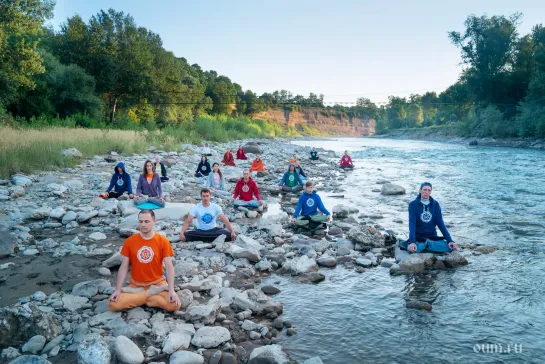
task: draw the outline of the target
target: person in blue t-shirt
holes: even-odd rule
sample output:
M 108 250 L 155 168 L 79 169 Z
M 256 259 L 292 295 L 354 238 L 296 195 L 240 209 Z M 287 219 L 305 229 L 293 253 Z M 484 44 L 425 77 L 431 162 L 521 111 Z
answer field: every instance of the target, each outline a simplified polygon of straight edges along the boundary
M 182 228 L 180 235 L 180 239 L 183 241 L 204 241 L 208 242 L 213 241 L 220 235 L 226 235 L 226 241 L 230 241 L 235 240 L 236 235 L 232 226 L 219 205 L 210 202 L 211 194 L 210 190 L 204 187 L 201 191 L 201 203 L 192 207 L 188 216 Z M 219 217 L 224 223 L 228 230 L 220 228 L 216 226 L 216 218 Z M 193 230 L 187 230 L 193 219 L 197 219 L 197 228 Z
M 419 194 L 416 199 L 410 202 L 408 207 L 409 217 L 409 240 L 404 244 L 408 244 L 406 248 L 410 253 L 419 253 L 425 251 L 439 253 L 448 253 L 457 248 L 443 220 L 441 208 L 438 202 L 431 197 L 432 189 L 432 184 L 428 182 L 423 182 L 420 187 Z M 444 236 L 437 236 L 436 226 L 438 228 Z
M 314 183 L 311 181 L 306 181 L 304 189 L 305 192 L 300 197 L 291 222 L 299 226 L 308 226 L 311 222 L 319 225 L 331 220 L 331 214 L 325 207 L 320 197 L 314 189 Z

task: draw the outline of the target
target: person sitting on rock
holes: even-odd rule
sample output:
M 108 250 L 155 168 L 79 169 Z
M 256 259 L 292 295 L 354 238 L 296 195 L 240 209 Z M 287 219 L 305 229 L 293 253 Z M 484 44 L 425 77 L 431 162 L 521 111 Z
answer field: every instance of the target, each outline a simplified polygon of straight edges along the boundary
M 211 193 L 209 189 L 205 188 L 201 190 L 201 203 L 198 204 L 192 207 L 188 216 L 182 228 L 180 235 L 180 239 L 184 241 L 200 241 L 211 242 L 221 235 L 226 235 L 226 241 L 230 241 L 235 240 L 236 235 L 232 226 L 219 205 L 210 202 Z M 227 228 L 228 230 L 220 228 L 216 226 L 216 220 L 217 216 L 221 219 Z M 193 219 L 197 219 L 197 228 L 193 230 L 187 230 Z
M 210 173 L 211 172 L 211 168 L 206 155 L 203 154 L 201 157 L 201 161 L 199 163 L 195 173 L 195 177 L 199 178 L 203 177 L 207 177 Z
M 250 168 L 250 172 L 261 172 L 265 171 L 264 163 L 259 154 L 256 154 L 256 157 L 252 163 L 252 164 Z
M 156 222 L 155 213 L 151 210 L 143 210 L 138 213 L 139 232 L 126 239 L 120 253 L 123 257 L 117 276 L 116 289 L 110 298 L 108 308 L 112 311 L 135 308 L 145 304 L 149 307 L 158 307 L 167 311 L 176 311 L 180 309 L 181 305 L 180 299 L 174 289 L 174 281 L 175 275 L 173 262 L 174 252 L 167 238 L 154 232 L 153 228 Z M 128 273 L 131 264 L 131 274 L 129 287 L 122 287 Z M 166 268 L 166 280 L 164 274 L 163 263 Z
M 262 204 L 261 197 L 257 185 L 254 180 L 250 176 L 250 172 L 247 168 L 243 172 L 243 176 L 237 183 L 235 187 L 234 194 L 232 200 L 235 206 L 251 207 L 255 208 Z
M 248 159 L 245 154 L 242 146 L 239 146 L 238 151 L 237 149 L 237 154 L 236 158 L 239 160 L 246 160 Z
M 160 157 L 158 155 L 155 159 L 156 161 L 154 167 L 154 172 L 155 170 L 157 174 L 158 173 L 161 180 L 161 182 L 165 182 L 169 181 L 169 178 L 167 176 L 167 171 L 165 166 L 161 161 Z
M 340 168 L 347 169 L 353 169 L 354 167 L 351 157 L 348 155 L 348 151 L 346 150 L 343 155 L 340 162 Z
M 279 185 L 281 191 L 295 193 L 300 192 L 303 188 L 303 183 L 300 178 L 298 174 L 295 170 L 295 166 L 290 163 L 288 171 L 285 172 L 281 180 Z
M 202 149 L 203 154 L 206 156 L 212 156 L 211 150 L 208 143 L 205 143 L 204 147 Z
M 310 159 L 313 160 L 319 160 L 318 152 L 315 149 L 315 147 L 313 147 L 310 153 Z
M 140 174 L 134 199 L 136 206 L 147 203 L 151 203 L 160 207 L 165 207 L 165 200 L 162 195 L 162 191 L 161 180 L 158 173 L 153 172 L 153 165 L 151 161 L 147 160 L 144 165 L 142 174 Z
M 402 249 L 404 244 L 409 245 L 405 248 L 411 253 L 419 253 L 425 250 L 429 252 L 442 253 L 448 253 L 457 248 L 443 220 L 442 213 L 439 203 L 431 197 L 432 185 L 428 182 L 423 182 L 420 187 L 419 194 L 416 199 L 410 202 L 408 207 L 409 217 L 409 240 L 399 244 Z M 439 228 L 443 236 L 437 236 L 436 226 Z
M 228 193 L 227 189 L 222 172 L 221 172 L 219 163 L 215 162 L 212 168 L 212 172 L 208 176 L 207 180 L 206 185 L 210 190 L 213 193 L 221 195 L 227 195 Z
M 110 183 L 105 193 L 98 196 L 104 198 L 112 198 L 123 199 L 127 195 L 123 195 L 128 192 L 128 198 L 133 198 L 132 182 L 131 181 L 130 175 L 126 172 L 124 162 L 119 162 L 114 169 L 114 173 L 111 178 Z
M 307 177 L 300 164 L 300 162 L 298 159 L 295 164 L 295 170 L 298 174 L 300 178 L 303 183 L 305 182 Z
M 294 166 L 297 160 L 297 156 L 295 152 L 292 157 L 292 159 L 290 159 L 289 163 L 292 164 L 294 164 Z
M 320 197 L 314 189 L 314 183 L 311 181 L 307 181 L 304 188 L 305 192 L 300 197 L 293 216 L 292 222 L 298 226 L 306 226 L 312 223 L 316 226 L 331 220 L 331 214 L 325 207 Z M 320 211 L 323 214 L 319 214 Z
M 230 148 L 227 148 L 227 150 L 225 154 L 224 155 L 222 162 L 225 166 L 231 166 L 235 167 L 236 166 L 233 155 L 232 154 Z

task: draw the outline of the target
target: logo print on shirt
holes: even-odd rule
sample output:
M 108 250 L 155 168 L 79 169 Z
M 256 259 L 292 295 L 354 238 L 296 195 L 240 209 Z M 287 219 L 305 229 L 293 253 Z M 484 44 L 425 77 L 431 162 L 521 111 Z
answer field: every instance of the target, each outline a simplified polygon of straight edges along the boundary
M 124 181 L 122 178 L 117 180 L 117 185 L 119 186 L 123 186 L 124 182 Z
M 142 263 L 149 263 L 153 260 L 154 254 L 153 249 L 147 246 L 143 246 L 138 250 L 137 255 L 137 259 Z
M 208 224 L 212 222 L 214 218 L 213 215 L 207 212 L 201 218 L 201 220 L 204 222 L 202 223 Z
M 242 187 L 242 191 L 245 192 L 249 192 L 249 186 L 246 184 Z
M 201 170 L 205 171 L 206 170 L 206 166 L 203 165 L 201 168 Z
M 429 223 L 432 219 L 432 215 L 429 211 L 425 211 L 420 215 L 421 221 L 423 221 L 425 223 Z
M 309 207 L 313 207 L 315 203 L 316 202 L 312 199 L 308 199 L 306 202 L 306 205 Z
M 346 157 L 343 157 L 343 160 L 346 161 L 348 160 L 348 157 L 344 156 Z
M 292 182 L 294 181 L 294 176 L 292 175 L 289 176 L 289 181 Z

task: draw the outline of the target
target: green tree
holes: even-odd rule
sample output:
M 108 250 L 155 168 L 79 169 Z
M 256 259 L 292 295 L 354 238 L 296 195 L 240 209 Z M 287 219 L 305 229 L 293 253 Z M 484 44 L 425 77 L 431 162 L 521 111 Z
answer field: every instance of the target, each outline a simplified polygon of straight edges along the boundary
M 54 5 L 54 0 L 1 0 L 0 5 L 0 107 L 5 106 L 16 100 L 20 88 L 29 90 L 35 88 L 35 83 L 31 76 L 45 72 L 40 55 L 36 49 L 42 32 L 42 25 L 45 19 L 51 18 Z
M 421 106 L 415 103 L 411 103 L 407 108 L 407 114 L 406 119 L 408 128 L 409 127 L 421 127 L 424 120 L 424 115 L 423 110 Z

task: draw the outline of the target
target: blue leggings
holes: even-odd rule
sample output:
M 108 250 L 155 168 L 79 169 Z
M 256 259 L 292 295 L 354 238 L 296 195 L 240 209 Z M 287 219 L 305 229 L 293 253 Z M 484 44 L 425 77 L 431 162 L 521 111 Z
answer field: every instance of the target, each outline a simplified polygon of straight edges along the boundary
M 414 253 L 419 253 L 423 252 L 423 251 L 435 253 L 448 253 L 452 251 L 448 245 L 448 242 L 444 238 L 440 237 L 436 237 L 432 239 L 437 239 L 439 240 L 426 239 L 425 243 L 417 241 L 416 244 L 417 248 Z M 408 250 L 408 246 L 411 244 L 407 241 L 400 241 L 399 244 L 401 248 Z M 409 251 L 410 254 L 414 252 Z

